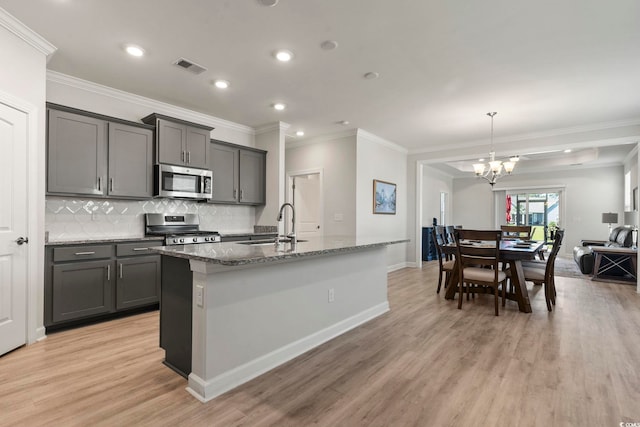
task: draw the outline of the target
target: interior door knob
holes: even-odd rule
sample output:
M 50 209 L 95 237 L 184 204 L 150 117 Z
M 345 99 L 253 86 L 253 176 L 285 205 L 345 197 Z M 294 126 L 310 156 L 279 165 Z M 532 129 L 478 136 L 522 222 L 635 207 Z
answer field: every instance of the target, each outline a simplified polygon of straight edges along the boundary
M 20 237 L 15 241 L 18 245 L 21 245 L 25 243 L 28 243 L 28 238 Z

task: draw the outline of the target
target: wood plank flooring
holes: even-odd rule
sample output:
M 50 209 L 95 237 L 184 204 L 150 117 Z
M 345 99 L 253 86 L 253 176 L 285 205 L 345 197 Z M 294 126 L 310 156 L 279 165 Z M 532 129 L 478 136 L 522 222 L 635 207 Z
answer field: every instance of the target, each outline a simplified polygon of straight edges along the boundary
M 158 346 L 158 313 L 152 312 L 49 335 L 45 341 L 19 349 L 0 358 L 0 426 L 430 426 L 617 426 L 622 422 L 640 422 L 640 297 L 633 286 L 557 277 L 558 301 L 555 311 L 547 313 L 542 288 L 528 284 L 534 313 L 520 313 L 515 302 L 508 302 L 497 318 L 493 315 L 493 298 L 485 294 L 463 304 L 462 310 L 436 293 L 438 263 L 428 262 L 423 270 L 405 269 L 389 274 L 390 312 L 311 351 L 204 405 L 185 392 L 186 381 L 162 364 L 163 352 Z

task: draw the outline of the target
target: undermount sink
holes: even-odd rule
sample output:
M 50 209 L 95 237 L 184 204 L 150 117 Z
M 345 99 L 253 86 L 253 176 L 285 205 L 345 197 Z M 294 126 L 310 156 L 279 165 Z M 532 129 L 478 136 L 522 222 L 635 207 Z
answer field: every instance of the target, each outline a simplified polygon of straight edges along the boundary
M 236 242 L 239 243 L 237 244 L 256 246 L 260 246 L 275 245 L 275 240 L 255 240 L 253 241 Z M 280 243 L 290 243 L 292 239 L 285 238 L 281 239 L 280 238 Z M 307 240 L 302 239 L 298 239 L 297 241 L 298 243 L 303 242 L 307 242 Z

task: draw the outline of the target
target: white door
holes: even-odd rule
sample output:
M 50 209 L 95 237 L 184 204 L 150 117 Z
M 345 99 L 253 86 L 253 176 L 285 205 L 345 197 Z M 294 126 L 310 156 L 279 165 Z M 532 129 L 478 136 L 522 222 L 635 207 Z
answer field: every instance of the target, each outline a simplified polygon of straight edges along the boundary
M 293 183 L 293 201 L 296 211 L 296 233 L 299 238 L 318 236 L 322 235 L 323 231 L 322 226 L 322 202 L 321 173 L 309 173 L 311 174 L 297 175 L 292 177 Z
M 27 284 L 27 248 L 25 243 L 27 226 L 27 180 L 28 176 L 27 161 L 27 115 L 0 102 L 0 303 L 0 355 L 26 343 L 26 325 L 27 311 L 26 306 Z

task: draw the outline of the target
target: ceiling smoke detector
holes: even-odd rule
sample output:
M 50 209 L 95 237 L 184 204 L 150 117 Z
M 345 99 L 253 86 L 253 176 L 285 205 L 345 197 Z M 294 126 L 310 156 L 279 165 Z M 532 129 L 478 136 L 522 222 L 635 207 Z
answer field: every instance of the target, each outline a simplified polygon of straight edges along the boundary
M 173 64 L 190 72 L 197 75 L 202 73 L 208 69 L 192 61 L 188 60 L 184 58 L 180 58 L 172 63 Z

